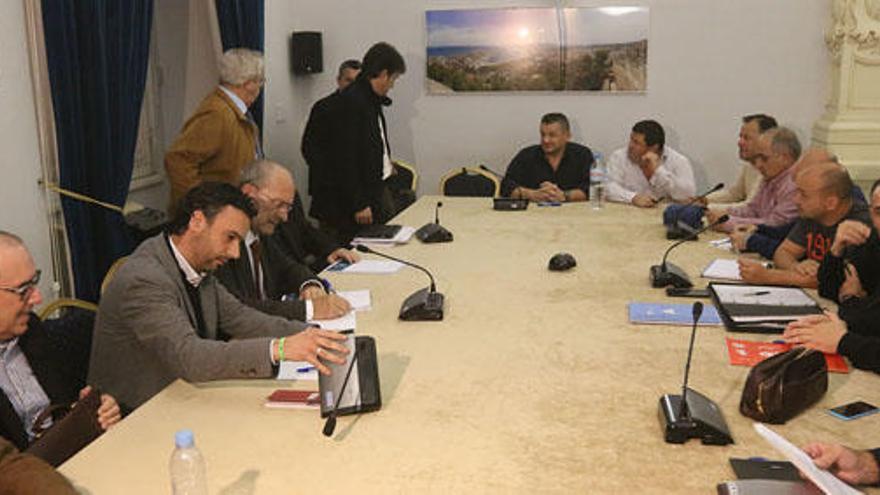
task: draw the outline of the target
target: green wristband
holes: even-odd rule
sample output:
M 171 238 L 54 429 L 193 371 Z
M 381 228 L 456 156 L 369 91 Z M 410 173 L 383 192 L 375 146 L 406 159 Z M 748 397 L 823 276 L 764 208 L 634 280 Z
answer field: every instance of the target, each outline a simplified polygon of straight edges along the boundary
M 287 338 L 281 338 L 279 341 L 279 362 L 285 360 L 284 351 L 284 347 L 285 339 Z

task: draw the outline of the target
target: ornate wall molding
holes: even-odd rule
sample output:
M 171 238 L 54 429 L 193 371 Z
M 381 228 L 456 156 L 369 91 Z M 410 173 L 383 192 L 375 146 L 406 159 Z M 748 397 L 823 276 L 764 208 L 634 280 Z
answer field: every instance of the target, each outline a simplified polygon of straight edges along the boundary
M 826 45 L 835 61 L 835 63 L 839 63 L 844 45 L 849 42 L 863 56 L 875 56 L 880 58 L 880 0 L 833 0 L 832 6 L 831 25 L 825 36 Z

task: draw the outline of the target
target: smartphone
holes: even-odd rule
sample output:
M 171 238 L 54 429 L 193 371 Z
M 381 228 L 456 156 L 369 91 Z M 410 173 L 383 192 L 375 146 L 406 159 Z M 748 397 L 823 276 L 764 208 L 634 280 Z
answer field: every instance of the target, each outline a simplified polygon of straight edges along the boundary
M 690 288 L 680 288 L 671 286 L 666 288 L 666 292 L 667 296 L 674 297 L 685 297 L 708 298 L 710 297 L 709 289 L 707 288 L 702 289 Z
M 857 401 L 832 408 L 827 411 L 832 415 L 843 420 L 851 420 L 866 416 L 880 411 L 876 406 L 863 401 Z
M 334 263 L 326 268 L 324 269 L 329 272 L 339 272 L 344 270 L 350 266 L 349 262 L 345 260 L 339 260 Z

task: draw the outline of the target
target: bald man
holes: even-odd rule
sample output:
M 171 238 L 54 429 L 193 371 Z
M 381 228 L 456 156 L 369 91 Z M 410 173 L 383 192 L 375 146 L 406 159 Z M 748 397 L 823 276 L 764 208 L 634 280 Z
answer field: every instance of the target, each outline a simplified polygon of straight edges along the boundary
M 240 243 L 239 249 L 241 256 L 226 263 L 216 271 L 216 275 L 227 290 L 245 304 L 268 314 L 301 321 L 331 319 L 340 317 L 350 310 L 348 302 L 336 294 L 328 293 L 322 282 L 312 270 L 289 256 L 274 235 L 278 226 L 286 221 L 293 206 L 295 187 L 290 171 L 278 163 L 267 160 L 257 160 L 248 165 L 242 172 L 240 190 L 251 199 L 257 211 L 250 223 L 250 229 Z
M 739 261 L 741 275 L 744 281 L 751 283 L 782 285 L 792 285 L 816 289 L 818 285 L 817 275 L 821 261 L 830 250 L 838 226 L 845 220 L 854 220 L 870 226 L 870 218 L 865 204 L 852 198 L 854 185 L 846 169 L 839 164 L 827 160 L 798 170 L 796 178 L 796 202 L 800 218 L 786 238 L 775 251 L 773 259 L 775 268 L 770 269 L 755 261 L 743 259 Z
M 82 398 L 92 390 L 77 378 L 85 375 L 84 370 L 74 369 L 73 363 L 82 362 L 74 353 L 88 354 L 89 349 L 79 347 L 81 332 L 65 329 L 48 329 L 31 311 L 43 301 L 38 285 L 40 275 L 27 248 L 19 237 L 11 233 L 0 231 L 0 435 L 10 441 L 20 450 L 25 450 L 35 439 L 35 419 L 50 404 L 70 403 Z M 120 410 L 113 396 L 103 394 L 97 416 L 99 423 L 105 430 L 121 420 Z M 52 421 L 48 421 L 42 427 L 50 426 Z M 91 329 L 76 329 L 84 332 Z

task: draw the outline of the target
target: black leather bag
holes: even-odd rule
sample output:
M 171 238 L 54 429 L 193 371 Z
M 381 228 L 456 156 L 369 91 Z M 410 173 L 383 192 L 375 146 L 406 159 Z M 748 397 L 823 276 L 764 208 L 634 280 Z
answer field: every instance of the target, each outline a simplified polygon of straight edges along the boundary
M 40 414 L 35 422 L 39 426 L 49 417 L 53 417 L 53 425 L 45 430 L 34 428 L 37 438 L 25 451 L 42 459 L 56 468 L 101 435 L 103 431 L 97 418 L 97 412 L 101 404 L 101 393 L 96 387 L 87 396 L 72 405 L 51 405 Z
M 755 365 L 749 373 L 742 395 L 739 411 L 744 415 L 764 423 L 783 424 L 818 401 L 826 392 L 828 385 L 827 367 L 824 355 L 820 352 L 806 349 L 793 349 L 766 359 Z

